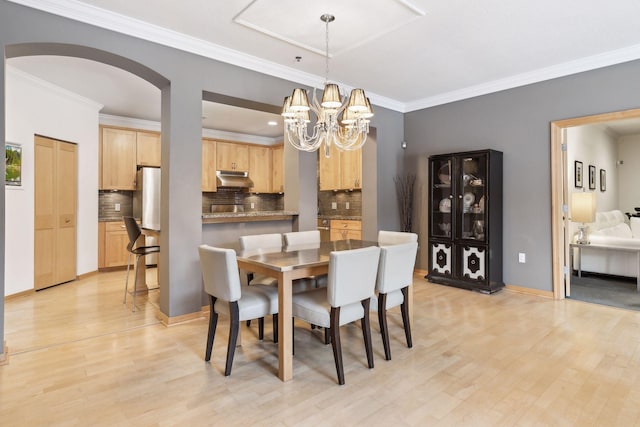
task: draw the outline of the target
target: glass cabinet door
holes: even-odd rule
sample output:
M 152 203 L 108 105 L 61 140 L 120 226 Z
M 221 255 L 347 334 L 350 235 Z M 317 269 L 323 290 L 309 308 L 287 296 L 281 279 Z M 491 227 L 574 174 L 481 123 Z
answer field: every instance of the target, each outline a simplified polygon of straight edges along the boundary
M 441 158 L 433 161 L 431 169 L 432 173 L 431 180 L 433 184 L 431 187 L 431 197 L 430 204 L 432 211 L 430 229 L 433 236 L 451 238 L 452 228 L 453 195 L 452 188 L 452 163 L 451 158 Z
M 457 192 L 458 196 L 459 228 L 460 238 L 465 239 L 481 241 L 486 241 L 486 234 L 485 225 L 487 202 L 486 188 L 487 178 L 487 154 L 479 154 L 475 156 L 463 157 L 460 160 L 460 166 L 458 170 L 459 175 L 457 184 L 459 187 Z

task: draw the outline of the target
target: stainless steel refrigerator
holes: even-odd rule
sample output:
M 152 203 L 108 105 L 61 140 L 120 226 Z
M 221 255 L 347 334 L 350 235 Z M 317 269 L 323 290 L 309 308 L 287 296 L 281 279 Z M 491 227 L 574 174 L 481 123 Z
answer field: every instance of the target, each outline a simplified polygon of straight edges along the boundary
M 154 167 L 143 167 L 137 170 L 137 188 L 133 195 L 133 215 L 141 220 L 141 228 L 160 231 L 160 209 L 161 187 L 161 172 L 160 168 Z M 149 265 L 157 264 L 157 253 L 146 257 L 146 264 Z M 156 238 L 148 236 L 146 238 L 146 245 L 157 245 Z

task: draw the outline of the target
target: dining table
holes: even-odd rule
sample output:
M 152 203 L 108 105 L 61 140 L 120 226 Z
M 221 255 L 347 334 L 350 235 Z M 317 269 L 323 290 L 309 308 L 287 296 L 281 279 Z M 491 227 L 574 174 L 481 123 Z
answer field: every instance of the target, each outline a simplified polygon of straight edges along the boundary
M 293 377 L 293 322 L 285 320 L 292 318 L 292 284 L 293 280 L 322 275 L 328 273 L 330 252 L 363 248 L 371 246 L 378 246 L 377 242 L 350 239 L 291 246 L 270 247 L 248 250 L 242 250 L 239 244 L 228 244 L 223 247 L 235 249 L 239 268 L 249 272 L 259 273 L 277 279 L 278 285 L 278 313 L 280 320 L 278 324 L 278 355 L 279 363 L 278 376 L 283 381 L 290 381 Z

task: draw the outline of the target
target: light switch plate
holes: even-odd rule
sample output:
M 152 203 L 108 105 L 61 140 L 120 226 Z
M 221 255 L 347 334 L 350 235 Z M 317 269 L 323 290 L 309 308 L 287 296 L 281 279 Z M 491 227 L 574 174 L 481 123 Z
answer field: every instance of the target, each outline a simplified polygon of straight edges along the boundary
M 349 210 L 350 208 L 350 203 L 348 202 L 346 202 L 345 207 L 345 209 Z
M 121 204 L 119 203 L 115 203 L 114 211 L 115 210 L 117 212 L 119 212 L 121 209 Z
M 524 253 L 519 253 L 518 255 L 518 259 L 519 263 L 526 263 L 526 254 Z
M 333 209 L 337 209 L 337 202 L 332 202 L 331 204 L 331 208 Z

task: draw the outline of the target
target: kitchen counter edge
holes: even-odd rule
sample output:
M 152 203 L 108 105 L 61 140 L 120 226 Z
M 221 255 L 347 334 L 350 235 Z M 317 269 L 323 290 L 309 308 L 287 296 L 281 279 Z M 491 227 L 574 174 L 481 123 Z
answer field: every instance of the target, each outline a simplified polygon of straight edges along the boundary
M 202 214 L 202 220 L 203 224 L 218 223 L 248 222 L 259 221 L 292 220 L 300 214 L 296 211 L 252 211 L 254 212 L 218 213 L 208 213 Z

